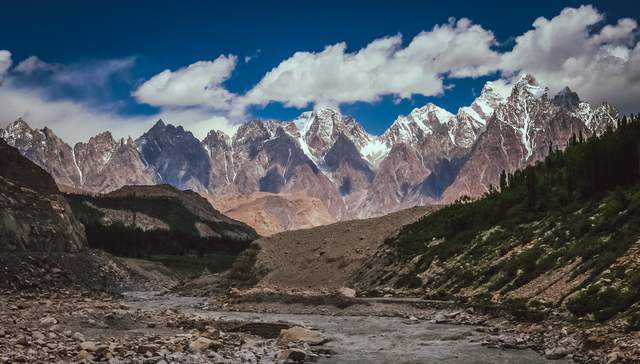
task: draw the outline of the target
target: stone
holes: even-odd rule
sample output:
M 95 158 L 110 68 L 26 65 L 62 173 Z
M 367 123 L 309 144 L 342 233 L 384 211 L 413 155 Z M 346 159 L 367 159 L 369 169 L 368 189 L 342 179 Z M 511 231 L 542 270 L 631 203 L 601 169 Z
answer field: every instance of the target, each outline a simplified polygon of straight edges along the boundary
M 284 351 L 280 354 L 279 358 L 282 360 L 287 360 L 297 362 L 302 362 L 306 359 L 307 355 L 305 351 L 298 349 L 292 348 Z
M 200 337 L 190 343 L 189 346 L 190 351 L 195 352 L 201 352 L 209 349 L 216 344 L 215 343 L 214 341 L 204 337 Z
M 97 344 L 94 342 L 90 341 L 87 341 L 80 343 L 80 349 L 88 352 L 95 352 L 97 349 Z
M 611 364 L 621 362 L 624 358 L 623 354 L 619 351 L 616 351 L 618 350 L 610 352 L 607 356 L 607 364 Z
M 57 319 L 56 319 L 52 317 L 48 316 L 43 318 L 40 320 L 40 325 L 43 327 L 50 327 L 57 324 L 58 323 Z
M 346 287 L 342 287 L 339 289 L 339 293 L 343 296 L 347 297 L 348 298 L 355 298 L 356 296 L 356 290 L 351 288 Z
M 545 356 L 547 359 L 554 360 L 560 359 L 568 355 L 574 351 L 566 347 L 560 346 L 557 347 L 553 347 L 555 348 L 545 350 Z
M 36 331 L 32 333 L 32 337 L 37 340 L 44 340 L 46 337 L 42 332 Z
M 286 345 L 290 343 L 300 342 L 305 343 L 311 346 L 315 346 L 325 344 L 328 340 L 321 332 L 304 328 L 299 326 L 295 326 L 288 329 L 281 330 L 278 341 L 278 343 L 282 345 Z
M 445 315 L 441 313 L 439 313 L 435 315 L 434 322 L 437 323 L 445 323 L 449 321 Z
M 76 358 L 81 361 L 84 360 L 89 361 L 93 360 L 93 357 L 88 351 L 84 350 L 80 350 L 77 355 Z
M 21 335 L 17 337 L 16 344 L 21 345 L 27 345 L 29 344 L 28 340 L 25 336 Z
M 75 332 L 72 336 L 72 338 L 79 342 L 84 342 L 85 340 L 85 336 L 82 334 L 78 332 Z

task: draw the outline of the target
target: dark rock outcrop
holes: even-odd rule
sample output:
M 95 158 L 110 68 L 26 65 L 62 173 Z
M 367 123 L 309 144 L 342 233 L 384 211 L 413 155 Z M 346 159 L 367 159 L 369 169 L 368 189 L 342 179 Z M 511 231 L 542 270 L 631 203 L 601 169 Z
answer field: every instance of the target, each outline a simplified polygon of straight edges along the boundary
M 47 172 L 20 154 L 18 150 L 8 145 L 4 140 L 0 138 L 0 252 L 4 253 L 67 252 L 77 252 L 86 248 L 87 244 L 83 226 L 77 221 L 65 199 L 61 196 L 53 179 Z
M 199 191 L 206 191 L 209 184 L 209 161 L 207 153 L 199 140 L 195 138 L 191 132 L 186 131 L 180 126 L 176 127 L 159 120 L 152 128 L 136 140 L 137 147 L 144 161 L 155 170 L 160 178 L 159 182 L 173 185 L 180 189 L 193 189 Z

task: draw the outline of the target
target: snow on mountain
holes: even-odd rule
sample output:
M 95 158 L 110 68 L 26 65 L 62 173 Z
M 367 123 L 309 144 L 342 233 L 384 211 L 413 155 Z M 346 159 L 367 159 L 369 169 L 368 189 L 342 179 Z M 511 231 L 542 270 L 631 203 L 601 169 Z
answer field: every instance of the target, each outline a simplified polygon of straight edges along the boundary
M 432 103 L 413 109 L 407 116 L 399 116 L 382 135 L 371 135 L 353 118 L 343 115 L 337 109 L 325 108 L 304 112 L 292 121 L 255 120 L 242 124 L 232 136 L 213 130 L 201 141 L 182 128 L 160 121 L 138 140 L 117 141 L 108 133 L 101 134 L 72 148 L 56 137 L 50 129 L 31 129 L 21 118 L 0 131 L 0 136 L 53 175 L 58 183 L 98 192 L 112 190 L 127 184 L 171 183 L 175 186 L 213 194 L 300 193 L 319 199 L 330 213 L 346 218 L 375 216 L 418 204 L 454 200 L 463 194 L 477 196 L 493 185 L 503 169 L 511 171 L 544 158 L 550 146 L 562 147 L 573 133 L 600 134 L 610 127 L 615 127 L 619 113 L 607 103 L 597 106 L 581 101 L 576 93 L 566 88 L 550 99 L 545 88 L 530 75 L 523 75 L 514 84 L 509 95 L 503 95 L 498 84 L 487 82 L 479 95 L 470 105 L 462 107 L 454 114 Z
M 494 83 L 489 81 L 485 84 L 479 97 L 475 99 L 470 106 L 460 108 L 457 115 L 459 120 L 463 120 L 470 123 L 474 130 L 479 130 L 485 128 L 488 120 L 492 115 L 496 107 L 505 101 L 505 97 L 500 94 L 495 88 Z
M 433 134 L 435 125 L 448 125 L 455 117 L 454 115 L 432 103 L 428 104 L 420 108 L 413 109 L 408 116 L 399 116 L 383 135 L 382 138 L 389 149 L 395 144 L 400 143 L 404 143 L 411 146 L 417 145 L 425 136 Z
M 594 107 L 590 104 L 586 102 L 580 102 L 572 114 L 573 115 L 583 121 L 587 127 L 591 132 L 599 135 L 605 131 L 607 127 L 615 127 L 619 114 L 616 109 L 606 102 L 596 107 Z
M 295 135 L 302 149 L 309 158 L 318 164 L 321 164 L 321 160 L 335 142 L 340 134 L 342 134 L 352 141 L 364 159 L 374 165 L 383 156 L 387 148 L 383 146 L 378 138 L 367 133 L 355 119 L 343 115 L 338 111 L 331 108 L 321 108 L 323 109 L 305 112 L 291 122 L 297 129 L 297 135 Z

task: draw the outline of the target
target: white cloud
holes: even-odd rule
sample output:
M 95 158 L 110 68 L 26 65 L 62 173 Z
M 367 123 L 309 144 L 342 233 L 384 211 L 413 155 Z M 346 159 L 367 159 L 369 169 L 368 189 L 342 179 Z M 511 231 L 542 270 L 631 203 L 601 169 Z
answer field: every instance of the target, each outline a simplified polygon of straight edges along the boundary
M 29 75 L 35 72 L 42 71 L 49 71 L 54 70 L 58 67 L 56 65 L 50 64 L 43 61 L 37 56 L 30 56 L 19 63 L 14 69 L 16 72 L 23 73 Z
M 50 128 L 65 141 L 72 143 L 85 140 L 101 131 L 110 130 L 115 135 L 120 136 L 137 135 L 142 131 L 151 126 L 151 121 L 143 117 L 121 117 L 104 110 L 96 110 L 77 102 L 66 100 L 50 100 L 44 91 L 35 89 L 29 90 L 14 87 L 8 80 L 0 88 L 0 120 L 2 124 L 6 124 L 20 117 L 24 118 L 32 127 L 42 127 L 46 126 Z
M 604 19 L 604 15 L 591 6 L 582 6 L 578 8 L 568 8 L 552 19 L 538 18 L 533 22 L 533 29 L 516 38 L 516 44 L 512 50 L 502 55 L 500 68 L 505 76 L 523 72 L 531 73 L 544 85 L 549 86 L 551 92 L 555 92 L 566 86 L 576 90 L 582 98 L 593 103 L 599 103 L 606 100 L 618 107 L 624 112 L 638 111 L 637 101 L 640 97 L 640 60 L 634 33 L 637 27 L 636 21 L 631 19 L 621 19 L 614 25 L 605 25 L 598 30 Z
M 267 73 L 256 86 L 237 102 L 236 111 L 250 104 L 264 105 L 274 101 L 282 103 L 287 106 L 302 108 L 310 104 L 332 106 L 360 101 L 375 102 L 385 95 L 392 95 L 396 98 L 409 98 L 414 95 L 438 95 L 444 91 L 443 76 L 465 77 L 485 75 L 494 69 L 499 55 L 490 48 L 495 42 L 494 34 L 466 19 L 456 21 L 452 20 L 447 24 L 434 27 L 431 31 L 420 33 L 403 49 L 401 35 L 376 39 L 360 50 L 351 53 L 347 51 L 347 44 L 343 42 L 328 46 L 320 52 L 297 52 Z
M 128 117 L 118 115 L 117 108 L 109 105 L 97 107 L 79 101 L 57 100 L 54 85 L 61 84 L 87 88 L 83 95 L 108 90 L 111 78 L 125 75 L 135 63 L 135 58 L 88 62 L 50 68 L 50 84 L 28 89 L 19 77 L 51 66 L 32 55 L 12 69 L 11 52 L 0 50 L 0 95 L 0 122 L 13 120 L 21 116 L 38 127 L 49 126 L 66 140 L 72 142 L 84 140 L 102 130 L 110 130 L 117 136 L 138 136 L 145 131 L 159 118 L 185 127 L 202 139 L 210 129 L 220 129 L 232 135 L 249 105 L 264 106 L 272 102 L 299 108 L 331 106 L 357 102 L 375 102 L 388 94 L 396 102 L 417 95 L 433 96 L 445 93 L 448 88 L 447 80 L 492 75 L 503 76 L 493 84 L 502 93 L 509 92 L 511 79 L 524 72 L 530 73 L 554 92 L 568 85 L 584 99 L 596 104 L 606 99 L 625 112 L 640 112 L 637 102 L 640 98 L 640 45 L 637 41 L 637 21 L 625 18 L 606 25 L 604 14 L 591 6 L 577 8 L 567 8 L 551 19 L 540 17 L 534 21 L 530 30 L 516 37 L 513 49 L 505 51 L 497 50 L 497 40 L 492 32 L 466 19 L 453 20 L 420 33 L 404 44 L 400 34 L 374 40 L 360 49 L 350 50 L 345 42 L 326 46 L 323 50 L 315 52 L 301 51 L 282 61 L 267 73 L 245 95 L 236 95 L 225 88 L 225 83 L 235 70 L 238 60 L 235 55 L 222 55 L 211 61 L 200 61 L 176 70 L 166 70 L 145 81 L 131 93 L 137 101 L 159 107 L 159 111 L 153 115 Z M 245 59 L 245 63 L 260 54 L 260 50 Z
M 120 58 L 99 60 L 91 60 L 62 66 L 54 67 L 51 81 L 60 84 L 68 85 L 79 88 L 83 88 L 89 91 L 100 91 L 100 89 L 108 87 L 108 83 L 115 78 L 126 78 L 136 61 L 135 57 Z
M 496 49 L 498 43 L 493 33 L 465 18 L 438 25 L 417 35 L 405 46 L 401 34 L 376 39 L 360 49 L 349 51 L 345 42 L 326 46 L 323 50 L 316 52 L 301 51 L 284 60 L 264 75 L 260 81 L 244 95 L 234 95 L 225 89 L 223 83 L 233 71 L 236 61 L 223 56 L 212 62 L 198 62 L 174 72 L 166 70 L 145 83 L 134 93 L 140 101 L 163 107 L 197 106 L 229 111 L 229 115 L 236 118 L 243 116 L 247 107 L 251 105 L 265 106 L 271 102 L 279 102 L 286 106 L 300 108 L 327 106 L 339 107 L 342 103 L 374 102 L 389 94 L 395 102 L 417 95 L 433 96 L 442 94 L 447 90 L 446 79 L 473 78 L 499 73 L 504 77 L 496 83 L 506 92 L 513 77 L 524 72 L 531 73 L 554 92 L 566 86 L 578 91 L 582 98 L 594 103 L 608 100 L 625 112 L 639 110 L 635 100 L 640 99 L 640 69 L 636 36 L 637 22 L 628 18 L 620 19 L 614 24 L 604 24 L 605 15 L 590 5 L 577 8 L 567 8 L 551 19 L 540 17 L 533 22 L 532 29 L 516 37 L 513 49 L 501 52 Z M 227 67 L 213 67 L 218 62 L 225 63 Z
M 133 92 L 134 97 L 141 102 L 156 106 L 169 107 L 204 106 L 219 110 L 227 110 L 235 95 L 225 89 L 222 84 L 229 78 L 237 63 L 237 57 L 233 55 L 222 55 L 213 61 L 199 61 L 177 71 L 166 70 L 152 77 Z
M 109 131 L 117 138 L 130 136 L 137 138 L 149 129 L 158 118 L 175 125 L 181 125 L 192 132 L 197 138 L 201 139 L 205 137 L 208 131 L 214 129 L 232 133 L 237 129 L 236 125 L 223 116 L 216 116 L 206 111 L 197 109 L 177 110 L 166 110 L 152 115 L 130 116 L 119 115 L 116 111 L 108 107 L 97 108 L 77 101 L 65 100 L 52 100 L 45 89 L 27 89 L 15 87 L 9 80 L 0 86 L 0 127 L 4 127 L 8 123 L 21 117 L 35 128 L 49 127 L 61 138 L 72 145 L 80 141 L 86 141 L 91 137 L 103 131 Z
M 12 56 L 11 52 L 10 52 L 6 50 L 0 50 L 0 80 L 1 82 L 4 76 L 8 71 L 12 64 L 12 61 L 11 56 Z

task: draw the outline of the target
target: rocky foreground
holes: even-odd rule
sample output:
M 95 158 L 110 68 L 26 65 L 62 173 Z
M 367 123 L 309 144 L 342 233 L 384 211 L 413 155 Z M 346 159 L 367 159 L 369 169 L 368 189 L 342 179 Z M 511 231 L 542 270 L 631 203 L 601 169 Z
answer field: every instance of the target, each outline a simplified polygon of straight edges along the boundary
M 388 289 L 383 292 L 377 292 L 376 297 L 355 297 L 355 290 L 343 288 L 338 292 L 271 289 L 265 288 L 242 290 L 236 290 L 223 299 L 213 299 L 209 305 L 212 310 L 233 310 L 242 312 L 308 314 L 320 314 L 330 316 L 364 316 L 376 318 L 399 317 L 408 325 L 424 323 L 439 324 L 431 329 L 437 332 L 445 329 L 447 325 L 471 326 L 471 331 L 445 338 L 451 341 L 470 340 L 489 348 L 505 350 L 532 350 L 538 353 L 541 359 L 556 360 L 562 359 L 579 363 L 640 363 L 640 332 L 625 330 L 625 320 L 613 320 L 605 324 L 584 320 L 574 320 L 561 310 L 551 310 L 544 315 L 517 307 L 464 305 L 450 301 L 437 301 L 406 297 L 407 291 Z M 385 332 L 384 328 L 379 332 L 372 332 L 371 339 Z M 425 345 L 424 338 L 418 338 L 418 343 Z M 406 342 L 407 347 L 415 343 Z
M 331 355 L 321 349 L 321 344 L 327 341 L 319 332 L 287 324 L 264 325 L 224 320 L 208 320 L 187 312 L 189 305 L 180 306 L 172 305 L 143 308 L 132 306 L 130 298 L 68 290 L 61 290 L 55 293 L 26 293 L 4 292 L 0 298 L 0 363 L 75 362 L 144 363 L 267 363 L 304 360 L 318 357 L 314 352 L 324 355 Z
M 179 296 L 165 293 L 143 292 L 115 295 L 63 289 L 53 293 L 20 293 L 4 291 L 0 299 L 0 363 L 28 362 L 189 363 L 268 363 L 307 362 L 334 363 L 363 361 L 379 363 L 400 361 L 466 363 L 472 360 L 477 363 L 568 363 L 572 361 L 587 363 L 636 363 L 640 350 L 638 335 L 614 331 L 609 328 L 569 323 L 558 316 L 539 322 L 508 313 L 468 307 L 463 308 L 450 303 L 391 297 L 381 298 L 355 298 L 343 296 L 353 292 L 343 291 L 341 301 L 324 295 L 324 300 L 299 292 L 284 299 L 269 300 L 268 292 L 240 292 L 215 298 Z

